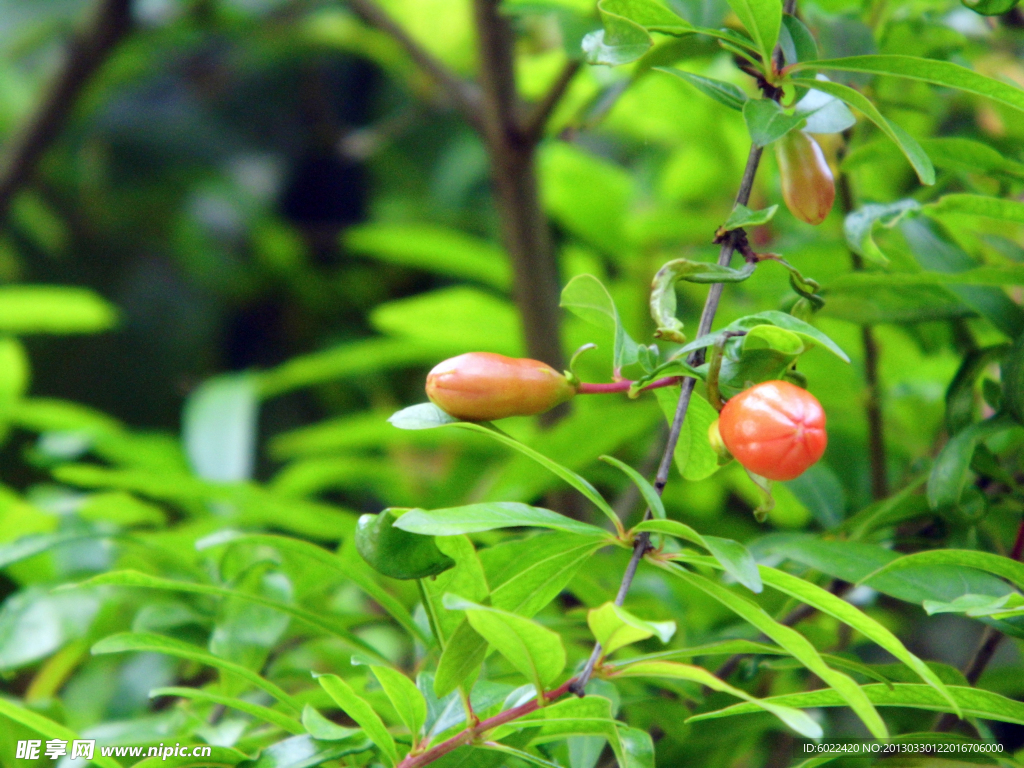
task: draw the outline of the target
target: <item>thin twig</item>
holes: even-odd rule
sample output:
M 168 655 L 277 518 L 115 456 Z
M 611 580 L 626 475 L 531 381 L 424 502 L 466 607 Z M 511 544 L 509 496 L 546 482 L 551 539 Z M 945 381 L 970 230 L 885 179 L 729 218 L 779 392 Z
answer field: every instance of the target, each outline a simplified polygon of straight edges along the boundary
M 696 381 L 689 377 L 683 377 L 681 392 L 654 484 L 656 492 L 661 495 L 667 482 L 675 451 Z M 624 574 L 615 601 L 616 606 L 622 605 L 630 587 L 641 559 L 650 547 L 650 534 L 645 532 L 637 536 L 630 561 Z M 755 176 L 763 151 L 761 147 L 752 144 L 736 201 L 737 204 L 746 205 L 749 200 Z M 723 283 L 714 283 L 710 288 L 695 336 L 699 338 L 710 331 L 723 291 Z M 574 694 L 581 695 L 603 651 L 600 642 L 596 644 L 581 674 L 571 689 Z M 722 245 L 718 260 L 719 266 L 728 266 L 735 250 L 735 239 L 729 236 Z M 695 366 L 702 362 L 703 351 L 697 350 L 688 357 L 689 364 Z M 651 514 L 648 508 L 645 518 Z
M 887 461 L 884 434 L 884 424 L 878 367 L 879 357 L 879 349 L 872 326 L 866 324 L 860 327 L 864 354 L 865 382 L 867 390 L 864 407 L 868 430 L 868 454 L 870 470 L 872 496 L 876 501 L 888 497 Z M 848 177 L 845 173 L 840 173 L 838 180 L 838 194 L 842 213 L 846 216 L 853 212 L 855 205 Z M 862 271 L 864 267 L 862 258 L 856 253 L 849 250 L 853 271 Z
M 421 45 L 374 0 L 347 0 L 351 10 L 367 24 L 385 33 L 401 46 L 409 56 L 445 93 L 467 122 L 478 130 L 482 130 L 481 99 L 478 89 L 472 84 L 465 81 Z
M 29 181 L 45 151 L 61 132 L 70 114 L 91 78 L 105 62 L 114 48 L 125 36 L 131 28 L 131 0 L 101 0 L 95 9 L 89 23 L 76 33 L 69 43 L 64 61 L 34 114 L 8 146 L 0 172 L 0 222 L 5 219 L 13 197 L 22 186 Z
M 583 63 L 578 59 L 574 59 L 567 62 L 543 98 L 536 106 L 531 114 L 527 116 L 521 131 L 528 142 L 537 143 L 543 136 L 544 131 L 552 114 L 564 95 Z

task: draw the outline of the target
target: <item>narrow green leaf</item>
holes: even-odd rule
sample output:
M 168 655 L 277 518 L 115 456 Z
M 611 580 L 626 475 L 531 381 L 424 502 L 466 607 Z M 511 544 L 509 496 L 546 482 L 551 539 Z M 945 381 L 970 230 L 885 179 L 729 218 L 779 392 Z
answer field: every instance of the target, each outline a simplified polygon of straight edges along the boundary
M 957 704 L 945 685 L 924 661 L 909 651 L 893 633 L 879 622 L 838 596 L 807 581 L 777 569 L 761 565 L 760 570 L 763 581 L 770 586 L 845 623 L 871 640 L 912 669 L 928 684 L 935 688 L 950 704 L 954 713 L 960 714 Z
M 456 421 L 431 403 L 420 404 L 396 412 L 388 421 L 398 428 L 405 429 L 423 429 L 452 426 L 484 434 L 492 439 L 516 450 L 543 466 L 575 488 L 598 507 L 615 526 L 621 535 L 622 527 L 616 513 L 598 492 L 591 483 L 578 474 L 509 436 L 492 425 Z
M 305 733 L 306 730 L 301 722 L 276 710 L 235 697 L 222 695 L 214 692 L 196 688 L 171 686 L 154 688 L 149 693 L 150 698 L 165 696 L 170 696 L 214 703 L 244 712 L 264 721 L 275 725 L 295 735 Z
M 40 333 L 49 334 L 95 333 L 111 329 L 117 322 L 117 311 L 110 303 L 89 289 L 69 286 L 21 285 L 5 285 L 0 288 L 0 333 L 19 335 Z
M 402 721 L 409 729 L 415 739 L 419 738 L 427 717 L 427 704 L 422 694 L 413 681 L 399 671 L 386 667 L 374 665 L 370 668 L 376 678 L 381 685 Z
M 655 518 L 660 519 L 666 519 L 666 511 L 660 495 L 652 485 L 637 471 L 623 462 L 611 456 L 603 455 L 599 459 L 617 468 L 629 477 L 640 492 Z
M 93 645 L 91 651 L 93 655 L 128 652 L 149 652 L 160 653 L 196 662 L 210 666 L 244 679 L 255 687 L 265 691 L 296 714 L 302 709 L 294 698 L 279 687 L 246 667 L 216 656 L 197 646 L 168 637 L 151 633 L 138 633 L 126 632 L 108 636 Z
M 327 569 L 346 579 L 350 580 L 398 622 L 402 627 L 425 643 L 429 644 L 429 639 L 402 604 L 373 580 L 368 567 L 356 556 L 357 562 L 330 552 L 317 545 L 294 538 L 269 534 L 258 534 L 231 532 L 226 536 L 198 542 L 196 546 L 200 550 L 204 548 L 235 541 L 252 541 L 271 546 L 282 551 L 296 554 L 315 561 Z
M 953 505 L 959 501 L 968 480 L 971 462 L 976 448 L 983 440 L 1016 426 L 1015 422 L 1006 415 L 998 414 L 986 420 L 974 424 L 961 430 L 945 445 L 935 461 L 928 479 L 927 496 L 932 509 L 939 509 Z
M 741 204 L 736 204 L 722 228 L 726 230 L 731 230 L 743 227 L 758 226 L 766 224 L 773 218 L 778 209 L 778 205 L 773 205 L 765 209 L 756 210 L 752 210 Z
M 730 5 L 755 43 L 764 63 L 765 68 L 769 66 L 773 50 L 777 42 L 782 21 L 782 3 L 771 0 L 728 0 Z
M 1008 352 L 1001 368 L 1001 375 L 1003 387 L 1003 406 L 1020 424 L 1024 424 L 1024 334 L 1022 334 Z
M 414 509 L 400 516 L 393 525 L 397 528 L 413 533 L 435 536 L 448 536 L 514 527 L 530 527 L 547 528 L 582 535 L 610 538 L 610 534 L 603 529 L 573 519 L 553 511 L 516 502 L 489 502 L 435 510 Z
M 827 81 L 815 81 L 814 88 L 834 96 L 840 99 L 861 112 L 881 129 L 900 149 L 916 172 L 922 184 L 931 185 L 935 182 L 934 166 L 927 154 L 916 141 L 899 126 L 886 119 L 869 99 L 854 89 L 844 85 Z
M 106 572 L 83 582 L 61 586 L 60 590 L 103 585 L 153 589 L 211 595 L 242 600 L 266 606 L 291 616 L 309 625 L 341 639 L 352 648 L 382 659 L 377 650 L 347 630 L 341 621 L 336 621 L 328 614 L 312 612 L 299 607 L 267 598 L 261 595 L 212 585 L 186 582 L 153 576 L 132 570 Z
M 676 76 L 693 86 L 706 95 L 718 102 L 732 109 L 742 111 L 745 104 L 748 100 L 747 95 L 736 85 L 723 81 L 694 74 L 686 71 L 668 67 L 654 67 L 655 70 Z
M 938 216 L 948 213 L 973 215 L 1020 224 L 1024 224 L 1024 203 L 1011 199 L 991 197 L 982 195 L 966 194 L 948 194 L 923 207 L 924 212 Z
M 774 704 L 765 699 L 758 699 L 718 678 L 703 668 L 669 661 L 642 661 L 617 667 L 613 678 L 624 677 L 647 677 L 681 679 L 695 682 L 717 691 L 729 693 L 771 713 L 802 736 L 814 739 L 822 737 L 823 732 L 820 726 L 806 714 L 798 709 Z
M 758 629 L 788 651 L 832 688 L 856 713 L 876 738 L 887 738 L 888 732 L 884 722 L 858 685 L 852 678 L 829 667 L 811 643 L 798 632 L 777 622 L 757 605 L 709 579 L 678 566 L 663 563 L 657 565 L 712 597 Z
M 813 326 L 789 314 L 772 310 L 740 318 L 722 330 L 726 331 L 739 330 L 748 330 L 762 324 L 772 325 L 785 329 L 805 338 L 813 344 L 820 344 L 845 362 L 850 362 L 849 357 L 830 338 Z M 680 355 L 713 345 L 722 331 L 707 334 L 695 340 L 676 352 Z
M 985 76 L 951 62 L 901 55 L 867 55 L 799 63 L 791 71 L 812 70 L 830 70 L 887 75 L 922 81 L 986 97 L 1024 112 L 1024 89 Z
M 172 755 L 149 757 L 133 764 L 132 768 L 232 768 L 246 762 L 251 762 L 246 754 L 234 747 L 212 746 L 205 747 L 211 754 L 204 756 L 192 756 L 190 749 L 187 755 L 176 756 Z
M 1024 724 L 1024 704 L 984 689 L 960 686 L 947 686 L 948 690 L 956 701 L 965 716 L 1019 724 Z M 949 711 L 949 703 L 935 688 L 922 684 L 904 684 L 898 683 L 891 686 L 880 684 L 869 684 L 862 687 L 863 695 L 876 706 L 897 706 L 939 712 Z M 836 690 L 829 689 L 818 690 L 771 697 L 761 701 L 784 706 L 804 708 L 842 706 L 846 703 Z M 703 713 L 692 717 L 688 721 L 697 721 L 756 712 L 759 707 L 749 703 L 742 703 L 712 712 Z
M 354 736 L 363 734 L 362 729 L 339 726 L 325 717 L 315 708 L 308 703 L 303 707 L 302 723 L 309 735 L 318 740 L 325 741 L 338 741 L 352 738 Z
M 749 100 L 743 105 L 743 114 L 752 142 L 760 147 L 765 147 L 781 138 L 791 131 L 801 126 L 807 118 L 806 114 L 798 113 L 786 113 L 775 100 L 762 98 Z
M 763 586 L 757 564 L 749 550 L 741 544 L 733 540 L 712 536 L 703 536 L 689 526 L 675 520 L 651 520 L 643 522 L 634 528 L 634 532 L 648 531 L 666 534 L 697 544 L 710 552 L 721 565 L 723 569 L 739 582 L 755 593 L 761 593 Z
M 317 677 L 318 682 L 336 704 L 364 730 L 366 734 L 380 750 L 387 762 L 394 767 L 398 762 L 398 754 L 395 741 L 380 718 L 370 705 L 361 697 L 341 678 L 332 674 L 324 674 Z
M 448 610 L 464 610 L 471 626 L 521 673 L 533 682 L 539 693 L 563 671 L 566 661 L 565 650 L 560 635 L 524 617 L 494 608 L 479 605 L 451 593 L 444 595 L 443 604 Z
M 636 362 L 638 353 L 637 344 L 625 330 L 614 302 L 606 287 L 594 276 L 586 274 L 574 277 L 561 291 L 560 305 L 587 322 L 612 333 L 614 341 L 613 354 L 613 364 L 618 369 Z
M 589 610 L 587 618 L 588 624 L 597 641 L 601 644 L 605 657 L 628 645 L 656 636 L 664 643 L 668 642 L 676 631 L 675 621 L 663 622 L 651 622 L 640 619 L 619 606 L 610 601 L 599 607 Z
M 0 716 L 20 724 L 49 739 L 59 739 L 70 743 L 81 738 L 78 734 L 65 726 L 51 720 L 43 715 L 27 709 L 6 698 L 0 698 Z M 92 762 L 103 768 L 123 768 L 120 764 L 112 758 L 99 754 L 99 750 L 95 750 Z

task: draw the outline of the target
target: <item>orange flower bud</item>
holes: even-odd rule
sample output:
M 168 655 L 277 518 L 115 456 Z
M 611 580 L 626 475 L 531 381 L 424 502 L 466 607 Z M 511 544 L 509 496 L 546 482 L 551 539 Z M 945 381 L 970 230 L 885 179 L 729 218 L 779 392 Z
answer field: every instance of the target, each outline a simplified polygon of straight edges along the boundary
M 817 142 L 809 135 L 801 131 L 791 131 L 776 143 L 776 155 L 780 174 L 783 197 L 790 212 L 800 220 L 813 225 L 819 224 L 826 218 L 832 207 L 835 195 L 833 175 Z
M 542 413 L 570 399 L 576 392 L 575 387 L 561 374 L 546 364 L 536 360 L 511 358 L 493 353 L 475 352 L 461 355 L 441 362 L 429 372 L 426 382 L 426 393 L 432 402 L 453 417 L 469 421 L 485 421 L 513 416 L 532 415 Z

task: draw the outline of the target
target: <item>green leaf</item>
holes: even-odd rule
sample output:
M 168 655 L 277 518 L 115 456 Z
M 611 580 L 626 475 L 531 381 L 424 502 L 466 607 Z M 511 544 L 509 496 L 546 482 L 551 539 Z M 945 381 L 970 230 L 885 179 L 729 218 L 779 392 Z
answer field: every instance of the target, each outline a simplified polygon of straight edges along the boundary
M 602 651 L 605 657 L 626 646 L 656 636 L 664 643 L 668 642 L 675 633 L 677 624 L 673 621 L 663 622 L 651 622 L 640 619 L 610 601 L 599 607 L 588 611 L 587 622 L 598 643 L 602 646 Z
M 983 96 L 1024 112 L 1024 91 L 1020 88 L 979 74 L 962 66 L 950 62 L 902 55 L 868 55 L 815 61 L 797 64 L 792 71 L 798 71 L 810 69 L 855 72 L 896 76 L 925 82 Z
M 436 510 L 415 509 L 405 513 L 395 521 L 395 527 L 413 533 L 434 536 L 448 536 L 514 527 L 533 527 L 553 529 L 581 535 L 610 538 L 609 533 L 601 528 L 578 521 L 553 511 L 516 502 L 490 502 Z
M 941 216 L 948 213 L 978 216 L 1020 224 L 1024 224 L 1024 204 L 1016 200 L 969 194 L 948 194 L 931 203 L 924 206 L 922 210 L 930 215 Z
M 930 221 L 920 218 L 901 222 L 900 228 L 915 259 L 924 269 L 944 273 L 958 273 L 977 267 L 975 260 L 961 248 L 941 234 Z M 1024 333 L 1024 311 L 1001 290 L 972 286 L 951 286 L 947 290 L 988 320 L 999 330 L 1012 338 Z
M 812 33 L 795 15 L 783 14 L 782 25 L 780 29 L 779 44 L 782 48 L 785 63 L 792 64 L 801 61 L 808 61 L 817 59 L 819 55 L 817 43 Z
M 427 717 L 427 705 L 423 695 L 412 680 L 400 672 L 389 667 L 373 665 L 371 670 L 378 681 L 381 685 L 403 723 L 407 726 L 415 739 L 421 734 Z
M 752 210 L 741 204 L 736 204 L 725 223 L 721 226 L 723 230 L 731 230 L 743 227 L 758 226 L 766 224 L 773 218 L 778 209 L 778 205 L 773 205 L 765 209 L 756 210 Z
M 561 294 L 560 305 L 587 322 L 612 333 L 614 341 L 613 358 L 613 366 L 618 369 L 636 362 L 638 353 L 636 343 L 624 330 L 614 301 L 604 285 L 594 276 L 585 274 L 574 277 L 563 289 Z
M 350 738 L 357 734 L 363 734 L 360 729 L 344 727 L 336 724 L 319 713 L 314 707 L 307 703 L 304 707 L 302 715 L 302 724 L 310 735 L 315 739 L 325 741 L 336 741 Z
M 343 239 L 346 251 L 369 256 L 384 262 L 423 270 L 452 277 L 474 281 L 505 291 L 511 288 L 512 279 L 507 257 L 503 250 L 492 242 L 474 237 L 461 231 L 428 224 L 414 224 L 374 222 L 350 227 L 344 231 Z
M 806 115 L 807 121 L 803 129 L 806 133 L 819 134 L 841 133 L 856 124 L 856 119 L 847 107 L 843 101 L 816 88 L 812 88 L 806 94 L 794 107 L 797 113 Z M 822 82 L 823 75 L 819 75 L 818 82 Z
M 916 141 L 899 126 L 886 119 L 878 110 L 870 100 L 854 89 L 838 83 L 816 80 L 814 88 L 836 97 L 860 111 L 881 129 L 900 149 L 916 172 L 922 184 L 931 185 L 935 182 L 934 166 L 927 154 Z
M 183 755 L 178 756 L 170 755 L 149 757 L 133 764 L 132 768 L 231 768 L 246 762 L 251 763 L 246 754 L 232 747 L 214 746 L 207 746 L 203 749 L 211 751 L 208 756 L 192 756 L 190 749 L 187 756 Z
M 727 693 L 750 702 L 752 706 L 761 708 L 777 717 L 788 726 L 804 737 L 814 739 L 821 738 L 823 734 L 821 727 L 805 713 L 789 706 L 773 704 L 768 700 L 754 698 L 741 689 L 732 686 L 700 667 L 668 661 L 641 661 L 628 663 L 616 669 L 613 679 L 620 677 L 646 677 L 680 679 L 695 682 L 714 690 Z
M 505 611 L 477 604 L 450 593 L 444 596 L 443 603 L 446 609 L 465 611 L 467 619 L 474 630 L 507 659 L 513 667 L 533 682 L 539 694 L 559 675 L 565 667 L 566 657 L 561 637 L 556 633 L 524 617 Z
M 1001 370 L 1001 375 L 1003 386 L 1003 406 L 1019 423 L 1024 424 L 1024 333 L 1016 341 L 1003 362 Z
M 671 342 L 684 343 L 683 324 L 676 316 L 677 303 L 674 283 L 681 279 L 697 283 L 732 283 L 744 281 L 753 273 L 756 263 L 748 263 L 743 269 L 737 270 L 710 262 L 695 261 L 687 259 L 676 259 L 663 265 L 653 279 L 649 302 L 651 316 L 657 326 L 654 336 Z
M 405 629 L 424 643 L 428 643 L 429 639 L 402 604 L 373 580 L 370 569 L 355 555 L 355 561 L 332 553 L 319 546 L 291 537 L 278 536 L 269 534 L 256 534 L 231 532 L 226 536 L 198 542 L 196 547 L 201 550 L 209 547 L 236 541 L 250 541 L 267 545 L 288 553 L 293 553 L 315 561 L 330 572 L 334 572 L 353 583 L 370 597 Z
M 807 323 L 789 314 L 772 310 L 740 318 L 726 327 L 722 331 L 749 330 L 759 325 L 768 324 L 784 329 L 804 338 L 812 344 L 820 344 L 845 362 L 850 362 L 849 357 L 826 335 Z M 699 337 L 675 353 L 679 355 L 714 345 L 721 331 Z
M 668 67 L 654 67 L 653 69 L 673 75 L 683 80 L 696 88 L 701 92 L 718 102 L 732 109 L 742 111 L 745 104 L 748 100 L 747 95 L 737 86 L 731 83 L 694 74 L 686 71 Z
M 1008 286 L 1024 284 L 1024 266 L 1013 265 L 1008 267 L 983 266 L 960 272 L 943 273 L 939 272 L 854 272 L 837 276 L 828 284 L 827 294 L 866 292 L 890 286 L 902 291 L 919 287 L 954 285 Z
M 1003 618 L 1024 615 L 1024 597 L 1016 591 L 1000 597 L 995 597 L 988 595 L 964 595 L 951 602 L 925 600 L 922 605 L 928 615 L 933 615 L 941 613 L 960 613 L 972 618 L 986 617 Z
M 712 536 L 703 536 L 689 526 L 674 520 L 650 520 L 643 522 L 634 528 L 634 532 L 650 531 L 670 535 L 697 544 L 707 550 L 720 564 L 723 569 L 739 582 L 755 593 L 761 593 L 763 586 L 757 564 L 747 547 L 734 540 Z
M 196 688 L 171 686 L 154 688 L 150 690 L 149 697 L 154 698 L 164 696 L 170 696 L 214 703 L 246 713 L 266 722 L 273 724 L 295 735 L 306 733 L 303 723 L 276 710 L 238 698 L 219 694 L 211 691 Z
M 778 569 L 762 566 L 760 570 L 763 581 L 770 586 L 850 626 L 875 643 L 912 669 L 927 683 L 936 689 L 950 704 L 954 712 L 959 713 L 957 704 L 942 681 L 922 660 L 908 650 L 892 632 L 880 623 L 843 599 L 816 585 Z
M 118 320 L 117 310 L 99 295 L 88 289 L 68 286 L 18 285 L 0 286 L 0 332 L 18 335 L 42 333 L 49 334 L 95 333 L 107 330 L 115 326 Z
M 889 735 L 885 724 L 861 688 L 852 678 L 829 667 L 811 643 L 798 632 L 777 622 L 761 608 L 747 599 L 735 594 L 728 589 L 701 575 L 687 571 L 681 567 L 664 563 L 659 566 L 718 601 L 773 640 L 788 651 L 828 685 L 836 690 L 838 695 L 850 706 L 876 738 L 885 738 Z
M 377 572 L 395 579 L 406 580 L 425 578 L 444 572 L 455 565 L 454 561 L 442 553 L 431 536 L 412 533 L 395 524 L 399 519 L 391 509 L 385 509 L 377 515 L 367 514 L 359 518 L 354 538 L 356 548 L 362 558 Z
M 395 741 L 380 718 L 367 701 L 361 697 L 341 678 L 332 674 L 317 675 L 318 682 L 336 704 L 365 731 L 366 735 L 379 749 L 388 763 L 393 766 L 398 763 L 398 754 Z
M 888 264 L 888 259 L 875 244 L 872 233 L 876 225 L 892 229 L 905 217 L 920 210 L 920 204 L 911 198 L 888 204 L 868 204 L 847 215 L 844 221 L 844 233 L 849 247 L 855 252 L 871 262 L 884 266 Z
M 767 146 L 804 124 L 807 115 L 800 113 L 787 113 L 773 99 L 751 99 L 744 104 L 743 114 L 752 142 L 759 147 Z
M 598 458 L 603 461 L 614 466 L 627 475 L 640 492 L 655 518 L 660 519 L 666 519 L 666 512 L 660 495 L 652 485 L 637 471 L 623 462 L 613 457 L 605 455 Z
M 780 27 L 782 22 L 782 4 L 773 0 L 729 0 L 729 4 L 755 43 L 764 63 L 765 72 L 770 65 L 771 56 L 779 36 Z
M 151 633 L 136 633 L 126 632 L 108 636 L 93 645 L 91 651 L 93 655 L 128 652 L 149 652 L 160 653 L 204 664 L 236 676 L 269 694 L 296 714 L 300 712 L 300 706 L 294 698 L 279 687 L 248 668 L 211 654 L 199 647 L 168 637 Z
M 70 742 L 81 738 L 76 732 L 40 714 L 23 707 L 6 698 L 0 698 L 0 716 L 26 727 L 48 739 L 58 739 Z M 94 751 L 93 763 L 103 768 L 122 768 L 120 764 L 112 758 L 101 755 L 98 749 Z
M 653 45 L 653 39 L 643 26 L 617 13 L 604 11 L 602 1 L 598 6 L 604 28 L 590 33 L 583 38 L 581 47 L 589 64 L 615 66 L 626 64 L 642 57 Z
M 961 430 L 945 445 L 935 461 L 928 479 L 927 496 L 931 509 L 940 509 L 956 505 L 960 499 L 968 480 L 971 463 L 975 450 L 982 441 L 1015 426 L 1014 422 L 1005 415 L 998 414 L 986 420 L 974 424 Z
M 958 686 L 947 686 L 948 690 L 966 716 L 1019 724 L 1024 724 L 1024 705 L 999 694 L 977 688 Z M 880 684 L 869 684 L 861 687 L 864 694 L 875 706 L 897 706 L 939 712 L 949 711 L 949 705 L 945 698 L 933 688 L 922 684 L 904 684 L 898 683 L 891 686 Z M 821 689 L 813 691 L 770 697 L 760 702 L 800 708 L 843 706 L 845 702 L 835 690 Z M 755 704 L 743 703 L 712 712 L 702 713 L 688 719 L 692 722 L 755 712 L 759 709 Z
M 923 140 L 921 144 L 937 166 L 968 172 L 978 172 L 992 174 L 1002 174 L 1017 178 L 1024 178 L 1024 164 L 1004 158 L 997 150 L 979 141 L 960 137 L 944 137 Z
M 920 604 L 927 599 L 950 601 L 966 593 L 1002 595 L 1011 590 L 998 578 L 976 571 L 966 571 L 962 568 L 937 566 L 907 568 L 898 573 L 871 575 L 900 556 L 896 553 L 879 545 L 848 541 L 827 541 L 811 535 L 777 534 L 766 537 L 759 542 L 759 552 L 780 555 L 836 578 L 855 583 L 865 580 L 867 586 L 903 601 Z
M 592 485 L 584 478 L 533 449 L 523 444 L 489 424 L 454 421 L 436 406 L 430 403 L 405 408 L 391 416 L 388 421 L 400 429 L 423 429 L 452 426 L 480 433 L 522 453 L 564 480 L 591 501 L 612 521 L 618 532 L 622 532 L 621 524 L 616 513 Z
M 308 735 L 293 737 L 264 748 L 257 759 L 244 761 L 237 768 L 311 768 L 345 756 L 371 750 L 373 745 L 370 740 L 361 735 L 341 741 L 319 741 Z M 149 768 L 158 768 L 159 763 L 153 763 Z
M 378 652 L 370 645 L 348 631 L 344 623 L 322 612 L 315 612 L 265 597 L 257 593 L 230 589 L 213 585 L 188 582 L 153 576 L 132 570 L 123 570 L 104 573 L 82 582 L 61 586 L 59 590 L 105 585 L 173 591 L 210 595 L 241 600 L 269 607 L 295 618 L 311 626 L 341 639 L 351 648 L 380 658 Z
M 256 379 L 248 374 L 227 374 L 205 381 L 189 396 L 184 407 L 182 441 L 192 469 L 201 478 L 215 482 L 238 482 L 251 479 L 255 458 L 258 414 L 258 395 Z
M 718 456 L 710 444 L 708 433 L 709 426 L 719 417 L 717 411 L 701 397 L 692 392 L 683 425 L 674 453 L 674 460 L 680 473 L 686 480 L 697 481 L 707 478 L 719 470 Z M 655 396 L 668 424 L 672 424 L 680 395 L 680 387 L 673 386 L 654 390 Z

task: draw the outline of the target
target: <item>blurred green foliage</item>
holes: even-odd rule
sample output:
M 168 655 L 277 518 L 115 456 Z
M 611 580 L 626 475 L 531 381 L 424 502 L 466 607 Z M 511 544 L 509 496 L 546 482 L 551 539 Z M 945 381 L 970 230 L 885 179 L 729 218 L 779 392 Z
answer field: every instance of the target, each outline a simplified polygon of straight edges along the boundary
M 606 521 L 555 474 L 480 433 L 459 429 L 400 431 L 385 421 L 395 410 L 424 401 L 423 376 L 439 360 L 471 350 L 526 354 L 491 192 L 486 148 L 397 44 L 337 3 L 312 0 L 138 0 L 133 31 L 92 81 L 32 180 L 17 193 L 0 236 L 0 599 L 0 766 L 23 766 L 14 745 L 41 732 L 35 717 L 104 745 L 206 743 L 221 749 L 216 763 L 276 768 L 386 763 L 409 748 L 411 736 L 456 733 L 466 720 L 455 686 L 468 675 L 466 696 L 481 717 L 531 699 L 523 681 L 548 683 L 583 663 L 593 642 L 586 615 L 613 598 L 629 553 L 585 532 L 475 531 L 436 539 L 454 568 L 418 585 L 375 574 L 354 551 L 356 516 L 394 506 L 431 510 L 490 503 L 551 504 L 599 526 Z M 754 558 L 824 587 L 866 578 L 904 551 L 947 548 L 1009 554 L 1023 509 L 1020 429 L 1024 266 L 1024 118 L 1007 104 L 909 79 L 830 70 L 831 80 L 866 92 L 885 118 L 921 144 L 937 171 L 926 188 L 898 146 L 860 112 L 855 126 L 819 138 L 841 185 L 838 205 L 819 228 L 803 224 L 784 209 L 748 233 L 754 251 L 777 253 L 820 285 L 825 304 L 812 322 L 853 359 L 850 365 L 819 346 L 799 358 L 799 371 L 828 413 L 829 445 L 823 461 L 799 479 L 774 486 L 775 506 L 764 526 L 750 515 L 761 493 L 735 463 L 718 470 L 705 436 L 714 413 L 699 389 L 671 478 L 663 496 L 666 516 L 701 531 L 692 541 L 714 554 L 676 580 L 643 565 L 615 630 L 631 627 L 643 652 L 727 643 L 692 654 L 714 671 L 724 654 L 748 653 L 731 682 L 758 699 L 805 691 L 810 673 L 777 652 L 817 663 L 817 650 L 859 683 L 923 683 L 894 665 L 878 628 L 894 631 L 947 684 L 956 684 L 981 625 L 961 617 L 926 618 L 918 605 L 976 594 L 999 599 L 1024 583 L 968 558 L 888 572 L 848 595 L 872 622 L 820 612 L 798 625 L 811 650 L 755 648 L 763 626 L 730 608 L 714 568 L 750 576 Z M 639 58 L 622 66 L 583 66 L 554 112 L 538 154 L 541 198 L 555 235 L 561 283 L 590 274 L 606 285 L 623 328 L 642 345 L 651 342 L 650 280 L 669 259 L 715 260 L 715 229 L 729 217 L 751 140 L 738 97 L 757 98 L 757 86 L 710 37 L 672 37 L 636 24 Z M 793 737 L 769 714 L 685 722 L 735 702 L 726 687 L 711 691 L 676 671 L 655 685 L 635 679 L 596 680 L 566 717 L 618 723 L 590 734 L 559 733 L 535 747 L 526 728 L 496 733 L 506 751 L 455 752 L 437 765 L 611 765 L 654 765 L 642 732 L 654 736 L 658 765 L 786 765 Z M 985 19 L 952 0 L 801 0 L 797 10 L 823 58 L 892 53 L 952 61 L 1002 82 L 1024 85 L 1022 14 Z M 644 511 L 628 476 L 597 458 L 607 453 L 652 476 L 676 398 L 660 395 L 583 397 L 550 429 L 520 417 L 502 422 L 504 432 L 592 483 L 631 527 Z M 12 138 L 40 100 L 86 3 L 0 1 L 0 135 Z M 537 101 L 590 33 L 614 29 L 589 0 L 504 0 L 516 30 L 517 84 L 524 99 Z M 388 0 L 382 4 L 425 47 L 463 77 L 477 68 L 469 0 Z M 968 712 L 978 735 L 1020 748 L 1023 624 L 1003 615 L 987 621 L 1013 637 L 979 685 L 1004 696 Z M 726 286 L 715 328 L 760 311 L 791 309 L 798 298 L 779 265 L 762 264 L 747 281 Z M 576 369 L 585 381 L 610 381 L 616 333 L 566 313 L 561 333 L 566 352 L 596 341 Z M 875 339 L 889 499 L 873 499 L 864 327 Z M 779 703 L 813 710 L 828 737 L 866 734 L 832 689 Z M 668 0 L 663 5 L 700 28 L 741 27 L 725 0 Z M 430 629 L 465 643 L 466 659 L 482 661 L 487 647 L 461 614 L 499 651 L 461 678 L 437 659 Z M 774 154 L 766 151 L 748 208 L 758 212 L 782 201 Z M 682 280 L 674 286 L 678 315 L 692 341 L 707 286 Z M 776 586 L 748 597 L 777 619 L 811 596 Z M 931 713 L 900 707 L 882 709 L 893 734 L 930 730 Z M 512 635 L 541 656 L 507 654 L 496 642 Z M 651 622 L 676 622 L 663 646 Z

